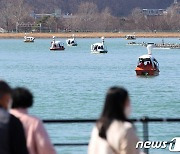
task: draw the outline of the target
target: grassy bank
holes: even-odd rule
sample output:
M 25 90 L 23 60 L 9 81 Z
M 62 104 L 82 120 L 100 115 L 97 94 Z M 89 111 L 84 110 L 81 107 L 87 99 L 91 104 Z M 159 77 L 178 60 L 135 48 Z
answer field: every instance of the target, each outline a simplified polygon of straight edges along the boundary
M 93 33 L 74 33 L 76 38 L 98 38 L 103 36 L 107 38 L 122 38 L 131 33 L 126 32 L 114 33 L 105 33 L 95 32 Z M 172 32 L 159 32 L 155 33 L 149 32 L 137 32 L 135 35 L 140 38 L 165 38 L 169 37 L 174 38 L 180 38 L 180 33 Z M 54 36 L 62 38 L 67 38 L 71 37 L 73 33 L 34 33 L 26 35 L 28 36 L 32 36 L 36 38 L 52 38 L 52 36 Z M 22 38 L 24 37 L 24 33 L 0 33 L 0 38 Z

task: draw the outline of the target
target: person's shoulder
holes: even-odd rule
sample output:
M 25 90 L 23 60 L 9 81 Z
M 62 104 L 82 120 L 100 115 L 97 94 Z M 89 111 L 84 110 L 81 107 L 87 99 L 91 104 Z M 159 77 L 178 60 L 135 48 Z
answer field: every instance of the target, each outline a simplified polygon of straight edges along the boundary
M 131 129 L 133 128 L 133 124 L 132 123 L 127 121 L 123 122 L 122 121 L 114 120 L 111 125 L 118 128 L 128 129 L 126 130 Z
M 119 120 L 114 120 L 110 126 L 109 130 L 107 131 L 111 132 L 115 132 L 120 135 L 125 134 L 129 132 L 134 131 L 134 128 L 133 124 L 127 121 L 128 122 L 117 121 Z
M 134 127 L 132 123 L 130 122 L 124 122 L 124 124 L 123 125 L 126 130 L 130 130 L 135 128 Z
M 109 141 L 110 142 L 116 144 L 114 143 L 119 143 L 119 140 L 123 139 L 126 136 L 134 133 L 134 127 L 132 123 L 128 122 L 124 122 L 116 120 L 114 120 L 110 126 L 107 133 L 107 137 Z
M 40 118 L 39 118 L 36 116 L 28 114 L 27 117 L 28 115 L 29 119 L 36 121 L 41 121 Z
M 10 129 L 13 133 L 16 129 L 20 130 L 18 129 L 23 129 L 23 126 L 21 122 L 18 118 L 11 114 L 10 115 L 10 120 L 9 121 Z
M 92 135 L 96 135 L 100 132 L 99 131 L 96 125 L 95 125 L 92 130 L 92 134 L 91 132 Z
M 33 115 L 29 115 L 28 113 L 27 117 L 29 120 L 30 121 L 36 124 L 37 124 L 37 125 L 42 123 L 42 120 L 39 118 Z
M 10 114 L 10 124 L 16 124 L 14 123 L 19 124 L 21 125 L 21 121 L 15 116 L 12 114 Z

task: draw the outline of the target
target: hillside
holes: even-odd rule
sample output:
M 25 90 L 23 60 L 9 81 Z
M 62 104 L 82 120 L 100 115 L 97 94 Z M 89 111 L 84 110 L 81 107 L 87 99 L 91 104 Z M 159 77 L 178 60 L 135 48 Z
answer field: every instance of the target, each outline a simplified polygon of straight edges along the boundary
M 63 13 L 76 13 L 78 7 L 81 2 L 85 2 L 87 1 L 95 3 L 98 7 L 100 11 L 106 8 L 106 7 L 110 8 L 112 14 L 116 16 L 124 16 L 129 14 L 130 12 L 131 14 L 132 9 L 137 7 L 142 8 L 166 8 L 172 4 L 174 0 L 26 0 L 33 8 L 35 11 L 36 12 L 51 12 L 55 10 L 53 9 L 61 9 Z

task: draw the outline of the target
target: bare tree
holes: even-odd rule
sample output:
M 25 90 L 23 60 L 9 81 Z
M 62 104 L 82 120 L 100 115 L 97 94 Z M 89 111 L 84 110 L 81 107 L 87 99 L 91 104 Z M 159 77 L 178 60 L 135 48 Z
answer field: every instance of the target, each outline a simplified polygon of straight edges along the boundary
M 27 4 L 23 1 L 25 0 L 15 0 L 17 1 L 11 0 L 4 0 L 0 2 L 2 3 L 1 4 L 2 8 L 0 12 L 0 19 L 2 26 L 3 27 L 8 31 L 15 29 L 16 22 L 21 22 L 27 17 L 29 17 L 30 13 L 29 5 L 28 7 Z
M 98 13 L 98 10 L 97 5 L 91 2 L 83 2 L 83 4 L 82 2 L 78 8 L 78 10 L 77 14 L 80 15 L 87 15 L 85 16 L 90 15 L 88 16 L 93 15 L 94 15 Z
M 7 1 L 7 2 L 4 0 L 5 1 L 1 1 L 1 5 L 2 7 L 0 13 L 0 19 L 1 27 L 5 28 L 8 32 L 9 31 L 12 23 L 12 9 L 11 11 L 12 4 Z
M 94 30 L 97 23 L 96 22 L 99 15 L 97 7 L 98 6 L 93 3 L 85 2 L 86 3 L 81 3 L 78 9 L 78 11 L 77 15 L 76 15 L 78 19 L 75 20 L 79 22 L 77 24 L 76 28 L 77 27 L 83 31 L 88 31 L 86 30 L 90 31 Z
M 12 5 L 11 9 L 13 14 L 12 13 L 13 17 L 13 21 L 16 22 L 22 22 L 24 19 L 30 15 L 30 6 L 27 5 L 27 3 L 25 3 L 25 0 L 15 0 L 17 1 L 11 0 Z
M 165 21 L 171 25 L 172 26 L 170 26 L 172 30 L 179 30 L 180 28 L 180 21 L 179 23 L 180 19 L 180 1 L 178 4 L 174 5 L 173 5 L 167 9 L 167 13 L 165 17 Z
M 101 13 L 100 15 L 100 19 L 98 20 L 100 20 L 99 25 L 100 26 L 99 29 L 105 31 L 114 31 L 118 29 L 119 29 L 120 24 L 119 22 L 119 18 L 115 17 L 111 15 L 111 12 L 109 8 L 105 8 Z

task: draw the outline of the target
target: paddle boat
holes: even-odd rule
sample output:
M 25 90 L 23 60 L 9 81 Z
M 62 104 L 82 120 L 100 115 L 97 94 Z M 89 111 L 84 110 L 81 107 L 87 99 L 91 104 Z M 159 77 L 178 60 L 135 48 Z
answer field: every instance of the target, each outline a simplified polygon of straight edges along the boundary
M 126 40 L 136 40 L 136 36 L 134 35 L 126 35 L 125 38 L 126 36 Z
M 174 43 L 166 43 L 165 44 L 164 39 L 162 39 L 162 43 L 147 43 L 143 42 L 142 45 L 143 46 L 147 47 L 149 45 L 153 45 L 154 49 L 180 49 L 180 44 Z
M 53 42 L 52 40 L 50 50 L 54 51 L 59 50 L 65 50 L 64 43 L 60 42 L 62 41 L 57 41 L 55 40 L 55 36 L 53 36 Z
M 159 64 L 157 60 L 152 56 L 152 45 L 149 45 L 147 46 L 148 54 L 144 55 L 139 57 L 138 62 L 138 64 L 135 70 L 137 75 L 140 76 L 138 75 L 143 75 L 152 76 L 159 75 L 160 70 L 159 69 Z
M 139 45 L 137 46 L 142 46 L 142 43 L 137 43 L 133 41 L 134 42 L 128 42 L 127 46 L 128 45 L 137 45 L 135 46 Z
M 24 40 L 24 42 L 27 43 L 33 43 L 35 39 L 34 37 L 27 37 L 25 33 Z
M 108 52 L 106 46 L 104 45 L 105 39 L 104 37 L 100 38 L 102 39 L 102 43 L 96 43 L 91 45 L 91 53 L 98 54 L 103 53 L 107 53 Z
M 72 37 L 72 38 L 66 40 L 67 45 L 70 46 L 77 46 L 77 41 L 75 40 L 74 33 Z

